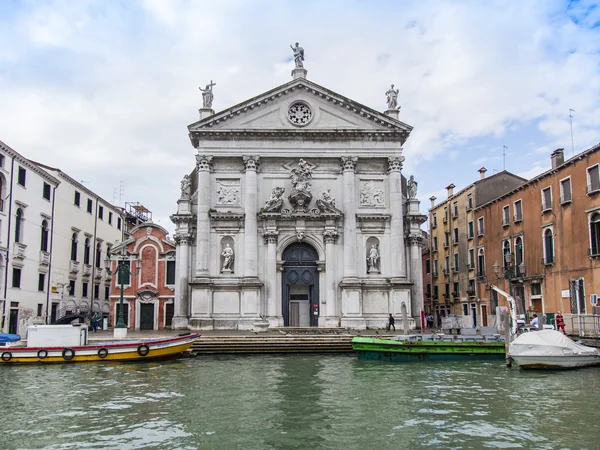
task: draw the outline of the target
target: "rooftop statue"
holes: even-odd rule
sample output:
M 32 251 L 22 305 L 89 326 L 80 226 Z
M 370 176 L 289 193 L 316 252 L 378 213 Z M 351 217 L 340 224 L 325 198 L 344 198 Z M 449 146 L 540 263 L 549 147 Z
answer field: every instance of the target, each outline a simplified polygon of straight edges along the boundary
M 408 195 L 410 199 L 412 199 L 416 198 L 417 192 L 417 188 L 418 184 L 415 180 L 413 175 L 411 175 L 410 178 L 407 183 Z
M 202 91 L 203 103 L 203 108 L 212 108 L 212 104 L 214 99 L 214 96 L 212 90 L 212 86 L 216 85 L 216 83 L 215 83 L 211 80 L 210 84 L 207 84 L 205 89 L 199 88 L 200 91 Z
M 391 110 L 397 109 L 397 99 L 399 91 L 399 89 L 394 89 L 394 85 L 392 84 L 390 89 L 385 93 L 387 97 L 388 109 Z
M 304 48 L 300 47 L 298 42 L 295 42 L 295 47 L 291 45 L 290 46 L 292 49 L 294 53 L 294 57 L 295 67 L 298 68 L 303 68 L 304 54 Z

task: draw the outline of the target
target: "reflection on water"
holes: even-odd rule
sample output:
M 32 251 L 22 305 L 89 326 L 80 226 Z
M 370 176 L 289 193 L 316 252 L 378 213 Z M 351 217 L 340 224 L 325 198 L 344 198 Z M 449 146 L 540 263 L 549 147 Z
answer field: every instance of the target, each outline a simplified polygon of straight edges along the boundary
M 596 405 L 600 403 L 600 395 L 594 388 L 600 369 L 558 372 L 530 372 L 506 369 L 501 362 L 424 362 L 404 364 L 361 362 L 350 356 L 301 355 L 296 356 L 213 357 L 160 363 L 132 364 L 82 364 L 47 366 L 0 366 L 0 382 L 2 386 L 3 431 L 0 435 L 0 449 L 307 449 L 426 449 L 533 448 L 537 449 L 598 448 L 596 433 Z

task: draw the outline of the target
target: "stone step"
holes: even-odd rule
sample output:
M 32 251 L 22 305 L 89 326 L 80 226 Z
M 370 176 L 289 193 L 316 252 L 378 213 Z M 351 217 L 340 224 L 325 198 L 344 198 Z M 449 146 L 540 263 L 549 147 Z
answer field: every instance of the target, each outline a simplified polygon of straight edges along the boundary
M 215 336 L 201 337 L 191 346 L 191 351 L 198 354 L 256 353 L 312 353 L 349 352 L 352 350 L 351 343 L 352 336 L 316 336 Z

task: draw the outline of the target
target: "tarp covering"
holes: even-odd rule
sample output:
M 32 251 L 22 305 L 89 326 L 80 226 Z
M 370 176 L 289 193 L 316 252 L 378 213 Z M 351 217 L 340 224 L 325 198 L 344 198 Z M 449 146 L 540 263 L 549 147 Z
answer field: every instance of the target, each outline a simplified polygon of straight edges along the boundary
M 510 346 L 510 356 L 568 356 L 579 355 L 583 356 L 600 355 L 597 349 L 577 344 L 560 332 L 553 330 L 541 330 L 543 331 L 528 332 L 521 335 L 512 342 Z
M 21 339 L 20 335 L 14 334 L 10 334 L 0 333 L 0 342 L 6 343 L 15 342 L 19 341 Z

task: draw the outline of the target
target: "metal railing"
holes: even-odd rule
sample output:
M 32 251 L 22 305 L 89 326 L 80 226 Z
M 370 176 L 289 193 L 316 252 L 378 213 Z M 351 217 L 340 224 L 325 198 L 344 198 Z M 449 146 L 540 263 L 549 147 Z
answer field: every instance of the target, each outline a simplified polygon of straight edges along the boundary
M 600 315 L 584 314 L 586 315 L 564 314 L 565 330 L 567 334 L 580 336 L 581 337 L 589 337 L 600 338 Z

